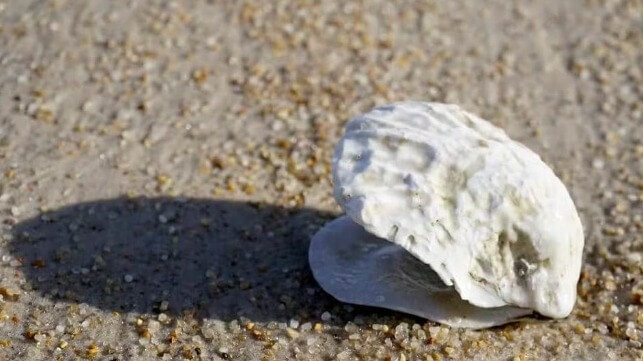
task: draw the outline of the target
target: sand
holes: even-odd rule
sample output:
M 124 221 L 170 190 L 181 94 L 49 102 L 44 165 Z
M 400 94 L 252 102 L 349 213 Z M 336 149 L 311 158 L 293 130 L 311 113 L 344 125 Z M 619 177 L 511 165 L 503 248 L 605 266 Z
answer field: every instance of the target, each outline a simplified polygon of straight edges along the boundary
M 643 251 L 642 34 L 640 1 L 355 1 L 208 1 L 0 0 L 0 360 L 492 360 L 633 360 L 642 358 Z M 329 160 L 345 120 L 376 105 L 409 99 L 457 103 L 497 125 L 541 155 L 567 185 L 581 215 L 587 236 L 576 307 L 568 319 L 552 320 L 536 316 L 517 323 L 481 331 L 453 329 L 397 312 L 342 304 L 323 292 L 313 279 L 306 260 L 310 236 L 340 212 L 333 199 Z

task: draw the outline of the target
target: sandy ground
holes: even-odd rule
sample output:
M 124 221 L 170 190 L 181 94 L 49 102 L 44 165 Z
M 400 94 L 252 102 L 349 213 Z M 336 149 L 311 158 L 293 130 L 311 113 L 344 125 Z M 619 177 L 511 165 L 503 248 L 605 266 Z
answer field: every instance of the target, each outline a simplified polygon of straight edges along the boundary
M 643 149 L 642 2 L 610 0 L 530 1 L 215 1 L 3 0 L 0 5 L 0 360 L 288 360 L 634 360 L 643 358 L 642 250 Z M 506 129 L 511 136 L 538 152 L 566 183 L 581 213 L 586 232 L 585 260 L 574 313 L 564 321 L 539 318 L 482 331 L 456 330 L 395 312 L 345 305 L 325 294 L 313 280 L 306 260 L 309 237 L 340 211 L 332 200 L 329 159 L 346 119 L 377 104 L 409 99 L 454 102 Z

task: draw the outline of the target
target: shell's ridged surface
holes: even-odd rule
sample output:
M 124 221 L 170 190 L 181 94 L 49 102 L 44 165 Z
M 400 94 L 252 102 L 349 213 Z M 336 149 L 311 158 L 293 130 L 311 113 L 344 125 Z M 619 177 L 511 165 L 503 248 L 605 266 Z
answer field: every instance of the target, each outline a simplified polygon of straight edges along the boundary
M 489 327 L 509 322 L 518 317 L 531 313 L 532 311 L 508 306 L 496 308 L 478 308 L 463 300 L 453 288 L 445 285 L 431 268 L 414 257 L 402 247 L 370 234 L 348 217 L 344 216 L 337 219 L 326 226 L 313 237 L 309 252 L 309 261 L 315 278 L 322 287 L 336 298 L 344 302 L 393 309 L 423 317 L 455 327 L 480 328 Z
M 462 298 L 477 306 L 488 308 L 509 305 L 532 309 L 551 317 L 566 317 L 574 306 L 584 240 L 581 223 L 572 200 L 563 184 L 536 154 L 521 144 L 510 139 L 502 130 L 454 105 L 434 103 L 404 102 L 378 108 L 347 122 L 345 135 L 337 146 L 333 162 L 333 173 L 336 199 L 351 219 L 361 225 L 369 232 L 399 245 L 423 262 L 430 265 L 445 284 L 454 286 Z

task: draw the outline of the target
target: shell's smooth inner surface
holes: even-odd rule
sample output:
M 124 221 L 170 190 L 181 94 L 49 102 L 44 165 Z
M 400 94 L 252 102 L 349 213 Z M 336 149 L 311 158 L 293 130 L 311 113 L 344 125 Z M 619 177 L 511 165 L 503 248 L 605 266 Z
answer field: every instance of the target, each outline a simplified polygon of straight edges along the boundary
M 510 139 L 503 130 L 453 105 L 434 103 L 404 102 L 378 108 L 350 120 L 336 149 L 333 161 L 333 175 L 336 199 L 348 216 L 370 233 L 399 245 L 432 268 L 446 285 L 453 285 L 462 298 L 477 306 L 488 308 L 509 305 L 532 309 L 551 317 L 566 317 L 573 309 L 580 270 L 584 238 L 579 216 L 565 187 L 548 166 L 533 152 L 521 144 Z
M 312 239 L 309 252 L 309 262 L 315 278 L 325 291 L 344 302 L 391 309 L 419 316 L 456 327 L 482 328 L 507 323 L 518 317 L 531 313 L 530 310 L 506 306 L 495 308 L 480 308 L 462 300 L 453 287 L 445 285 L 431 268 L 414 257 L 402 247 L 368 233 L 348 217 L 344 216 L 333 221 L 320 230 Z

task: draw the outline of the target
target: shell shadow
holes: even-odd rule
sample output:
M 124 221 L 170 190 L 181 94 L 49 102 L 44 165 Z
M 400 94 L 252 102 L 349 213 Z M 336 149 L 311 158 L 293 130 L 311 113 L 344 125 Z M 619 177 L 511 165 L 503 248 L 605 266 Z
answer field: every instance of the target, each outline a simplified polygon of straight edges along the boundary
M 148 313 L 164 312 L 172 315 L 193 312 L 201 316 L 229 320 L 243 316 L 258 321 L 278 321 L 296 317 L 307 318 L 338 305 L 337 301 L 322 291 L 314 280 L 308 266 L 307 257 L 310 236 L 335 215 L 312 209 L 286 209 L 271 205 L 220 200 L 168 198 L 118 198 L 76 204 L 42 214 L 13 226 L 13 239 L 9 244 L 10 253 L 22 261 L 21 269 L 32 289 L 55 302 L 84 303 L 109 311 Z

